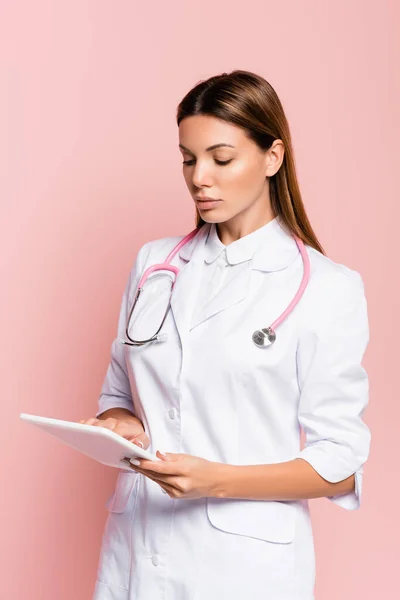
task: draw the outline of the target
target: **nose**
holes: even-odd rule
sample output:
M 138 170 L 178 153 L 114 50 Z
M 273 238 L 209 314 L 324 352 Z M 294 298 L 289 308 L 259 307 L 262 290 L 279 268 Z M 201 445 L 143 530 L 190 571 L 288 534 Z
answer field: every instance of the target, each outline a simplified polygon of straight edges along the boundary
M 198 160 L 192 172 L 192 182 L 195 187 L 200 189 L 205 186 L 210 186 L 212 183 L 212 173 L 209 167 L 206 163 L 199 161 Z

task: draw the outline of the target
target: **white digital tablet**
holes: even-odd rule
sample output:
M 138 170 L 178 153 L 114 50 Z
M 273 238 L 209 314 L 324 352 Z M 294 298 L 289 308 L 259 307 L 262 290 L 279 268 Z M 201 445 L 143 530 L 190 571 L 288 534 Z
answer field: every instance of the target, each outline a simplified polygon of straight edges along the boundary
M 35 415 L 25 413 L 21 413 L 20 418 L 38 427 L 56 437 L 68 445 L 84 454 L 105 465 L 121 469 L 130 470 L 129 461 L 132 458 L 143 458 L 157 461 L 161 460 L 155 455 L 131 442 L 107 428 Z

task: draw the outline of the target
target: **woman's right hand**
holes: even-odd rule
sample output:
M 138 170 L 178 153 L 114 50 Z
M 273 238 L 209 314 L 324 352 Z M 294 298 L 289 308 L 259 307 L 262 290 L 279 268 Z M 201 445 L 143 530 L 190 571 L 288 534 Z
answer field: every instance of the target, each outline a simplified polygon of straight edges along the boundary
M 144 430 L 143 426 L 139 419 L 133 416 L 126 415 L 119 417 L 108 417 L 99 419 L 95 417 L 79 421 L 79 423 L 95 426 L 108 428 L 124 438 L 134 443 L 140 447 L 147 449 L 150 445 L 150 441 Z

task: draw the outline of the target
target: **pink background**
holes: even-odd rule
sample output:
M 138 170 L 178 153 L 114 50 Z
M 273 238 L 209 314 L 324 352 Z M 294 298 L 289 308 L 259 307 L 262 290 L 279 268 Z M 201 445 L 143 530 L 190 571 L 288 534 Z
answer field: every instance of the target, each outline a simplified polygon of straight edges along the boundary
M 365 419 L 372 431 L 371 456 L 365 470 L 362 510 L 348 513 L 323 499 L 311 500 L 317 558 L 317 600 L 394 598 L 398 589 L 400 406 L 397 387 L 399 346 L 398 158 L 399 120 L 399 14 L 397 2 L 354 0 L 283 2 L 252 1 L 150 2 L 92 0 L 14 1 L 1 3 L 0 52 L 2 67 L 0 99 L 1 249 L 1 440 L 1 560 L 0 597 L 9 600 L 87 600 L 91 597 L 106 511 L 104 505 L 113 488 L 116 472 L 84 457 L 19 420 L 20 411 L 76 420 L 93 416 L 115 333 L 122 291 L 139 246 L 152 238 L 186 233 L 194 227 L 194 208 L 182 177 L 175 109 L 182 96 L 201 79 L 240 67 L 263 75 L 275 88 L 285 108 L 293 136 L 300 185 L 312 224 L 329 257 L 361 272 L 364 279 L 370 315 L 371 339 L 364 362 L 370 376 L 371 400 Z

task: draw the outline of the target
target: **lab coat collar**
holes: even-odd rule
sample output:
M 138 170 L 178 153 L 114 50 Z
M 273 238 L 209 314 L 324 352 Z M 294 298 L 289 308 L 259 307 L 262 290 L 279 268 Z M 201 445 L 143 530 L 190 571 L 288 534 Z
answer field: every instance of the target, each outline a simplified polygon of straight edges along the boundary
M 176 279 L 171 297 L 171 307 L 182 346 L 185 344 L 186 337 L 189 331 L 190 320 L 197 298 L 200 285 L 199 269 L 204 262 L 204 256 L 205 244 L 209 230 L 209 225 L 202 226 L 193 238 L 183 246 L 179 253 L 179 257 L 188 261 L 181 269 Z M 182 255 L 182 250 L 185 250 L 184 257 Z
M 251 268 L 267 272 L 281 270 L 289 266 L 298 255 L 299 251 L 296 242 L 279 217 L 277 216 L 262 227 L 232 243 L 224 246 L 218 236 L 215 224 L 206 224 L 199 230 L 204 233 L 199 238 L 199 233 L 180 250 L 179 256 L 185 260 L 190 261 L 195 248 L 201 239 L 205 243 L 204 252 L 204 260 L 209 263 L 216 259 L 226 249 L 227 260 L 232 265 L 251 260 Z

